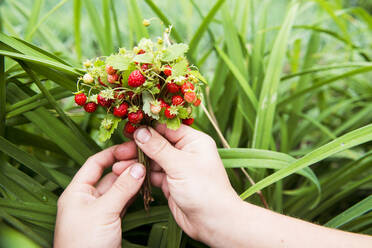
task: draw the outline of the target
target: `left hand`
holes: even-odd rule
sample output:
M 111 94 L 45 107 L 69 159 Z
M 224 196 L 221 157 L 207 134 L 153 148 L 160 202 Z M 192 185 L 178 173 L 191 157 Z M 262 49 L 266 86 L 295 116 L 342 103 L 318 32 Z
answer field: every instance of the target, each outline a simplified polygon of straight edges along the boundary
M 121 221 L 121 217 L 130 203 L 138 192 L 144 180 L 145 172 L 145 167 L 136 162 L 137 152 L 135 143 L 133 141 L 111 147 L 96 154 L 90 157 L 74 177 L 69 185 L 60 197 L 58 201 L 58 208 L 54 240 L 54 247 L 67 247 L 71 248 L 76 247 L 121 247 L 122 238 Z M 104 169 L 111 166 L 123 171 L 120 175 L 116 175 L 111 171 L 100 180 Z

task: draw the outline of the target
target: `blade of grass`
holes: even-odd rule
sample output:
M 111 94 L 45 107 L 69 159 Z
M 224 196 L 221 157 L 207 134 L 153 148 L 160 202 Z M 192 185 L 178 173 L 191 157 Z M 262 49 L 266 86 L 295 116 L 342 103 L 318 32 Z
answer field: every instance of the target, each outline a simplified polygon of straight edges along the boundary
M 81 32 L 80 28 L 81 20 L 82 0 L 74 0 L 73 5 L 73 20 L 74 32 L 75 48 L 78 60 L 81 61 L 82 57 L 81 40 Z
M 121 35 L 121 31 L 120 31 L 118 19 L 116 11 L 115 2 L 114 0 L 110 0 L 110 4 L 111 10 L 113 17 L 115 31 L 117 39 L 117 45 L 120 47 L 124 46 L 123 45 Z
M 136 34 L 137 42 L 140 41 L 141 38 L 148 38 L 149 36 L 146 27 L 142 24 L 143 20 L 143 18 L 138 6 L 138 2 L 135 0 L 125 0 L 128 1 L 131 8 L 132 13 L 131 18 L 133 19 L 132 26 L 133 24 L 133 28 Z
M 42 6 L 43 8 L 44 0 L 34 0 L 33 3 L 32 7 L 31 14 L 28 20 L 28 24 L 26 28 L 25 35 L 25 40 L 30 41 L 32 37 L 31 34 L 33 28 L 37 23 Z
M 105 39 L 105 43 L 108 50 L 110 51 L 109 54 L 113 52 L 114 49 L 112 39 L 111 25 L 110 8 L 110 2 L 113 0 L 102 0 L 102 8 L 104 24 L 104 31 L 103 29 Z

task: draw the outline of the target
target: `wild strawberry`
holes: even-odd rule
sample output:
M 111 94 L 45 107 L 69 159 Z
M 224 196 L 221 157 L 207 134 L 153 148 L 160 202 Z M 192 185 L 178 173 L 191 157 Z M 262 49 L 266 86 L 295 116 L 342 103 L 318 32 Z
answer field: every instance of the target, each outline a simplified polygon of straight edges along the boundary
M 144 116 L 143 111 L 138 109 L 138 106 L 137 108 L 138 110 L 134 112 L 129 111 L 128 118 L 129 122 L 134 123 L 132 124 L 136 124 L 140 123 Z
M 201 100 L 199 97 L 198 100 L 197 98 L 193 104 L 193 105 L 197 107 L 201 104 Z
M 146 79 L 139 70 L 135 70 L 129 75 L 128 80 L 128 85 L 132 87 L 136 87 L 140 86 L 145 83 Z
M 161 87 L 160 83 L 155 86 L 157 87 L 160 91 Z
M 158 115 L 161 110 L 162 109 L 161 102 L 157 100 L 156 100 L 150 103 L 150 111 L 154 114 L 156 115 L 157 113 Z
M 170 106 L 162 99 L 159 99 L 161 108 L 166 108 Z
M 150 66 L 148 66 L 150 65 L 146 63 L 141 65 L 141 70 L 144 71 L 148 70 Z
M 186 91 L 190 89 L 190 90 L 194 90 L 194 86 L 191 82 L 187 81 L 181 86 L 181 90 L 184 95 Z
M 142 54 L 146 53 L 146 51 L 142 49 L 140 49 L 137 54 L 139 55 Z
M 118 82 L 119 76 L 118 74 L 111 74 L 113 75 L 108 75 L 107 77 L 107 81 L 112 84 L 116 83 L 117 80 Z
M 172 74 L 172 67 L 168 65 L 165 66 L 166 70 L 165 68 L 163 71 L 166 76 L 171 76 Z
M 84 110 L 89 113 L 91 113 L 95 112 L 97 108 L 97 104 L 93 102 L 89 102 L 84 105 Z
M 183 124 L 191 126 L 193 124 L 194 120 L 194 118 L 190 118 L 186 119 L 183 119 L 182 122 Z
M 107 87 L 107 85 L 103 83 L 101 79 L 100 78 L 99 76 L 98 79 L 98 80 L 101 85 L 105 87 Z
M 178 113 L 177 109 L 175 109 L 175 106 L 169 106 L 165 109 L 164 113 L 166 117 L 166 118 L 171 119 L 175 118 Z
M 121 103 L 118 107 L 114 107 L 113 112 L 114 115 L 118 117 L 123 117 L 127 115 L 129 106 L 126 102 Z
M 115 92 L 114 95 L 115 99 L 123 99 L 125 96 L 125 94 L 121 92 Z
M 92 76 L 90 75 L 92 74 L 87 73 L 85 74 L 84 74 L 83 78 L 83 82 L 87 84 L 89 84 L 93 83 L 94 80 Z
M 125 97 L 126 97 L 130 100 L 133 98 L 134 94 L 134 92 L 132 91 L 128 91 L 125 93 Z
M 78 93 L 80 94 L 76 94 L 75 97 L 75 103 L 78 105 L 82 106 L 86 103 L 87 97 L 84 93 Z
M 167 87 L 166 85 L 168 92 L 172 93 L 176 93 L 178 92 L 180 88 L 176 83 L 170 82 L 171 83 L 167 83 Z
M 172 104 L 176 106 L 179 105 L 184 105 L 184 100 L 181 96 L 177 95 L 174 95 L 172 98 Z
M 125 132 L 129 134 L 133 134 L 137 128 L 137 127 L 133 125 L 133 124 L 128 121 L 125 126 L 124 128 Z
M 191 103 L 195 102 L 196 98 L 196 93 L 194 91 L 190 90 L 188 90 L 188 91 L 184 93 L 184 100 L 189 103 Z
M 105 67 L 107 74 L 111 75 L 116 74 L 116 70 L 111 66 L 110 65 L 106 65 L 106 69 Z
M 100 94 L 99 96 L 98 94 L 97 99 L 98 104 L 99 104 L 104 107 L 109 107 L 111 105 L 112 101 L 111 99 L 107 99 L 103 97 Z

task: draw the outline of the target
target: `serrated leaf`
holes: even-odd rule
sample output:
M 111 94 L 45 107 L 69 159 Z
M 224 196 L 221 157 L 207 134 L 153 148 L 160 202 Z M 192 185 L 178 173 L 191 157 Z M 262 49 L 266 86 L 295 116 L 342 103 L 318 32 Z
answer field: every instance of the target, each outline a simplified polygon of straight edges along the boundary
M 181 43 L 179 44 L 174 44 L 168 47 L 162 55 L 161 60 L 165 62 L 169 62 L 174 60 L 180 57 L 184 56 L 188 49 L 188 45 Z
M 122 78 L 122 86 L 125 87 L 129 87 L 128 84 L 128 78 L 131 72 L 135 70 L 136 69 L 135 65 L 131 63 L 128 67 L 127 70 L 126 70 L 121 74 Z
M 177 116 L 181 119 L 185 119 L 189 117 L 189 113 L 188 113 L 187 109 L 181 106 L 178 108 L 178 112 Z
M 111 66 L 115 69 L 120 71 L 124 71 L 127 70 L 130 64 L 130 60 L 128 57 L 118 54 L 120 55 L 113 55 L 109 56 L 106 60 L 106 64 L 110 65 Z
M 172 78 L 180 76 L 184 76 L 186 74 L 187 70 L 188 63 L 186 59 L 183 59 L 173 65 L 172 70 Z
M 145 54 L 140 54 L 135 56 L 133 59 L 133 61 L 140 63 L 153 63 L 154 57 L 152 53 L 143 53 Z
M 167 119 L 166 122 L 167 128 L 174 130 L 176 130 L 180 127 L 181 123 L 179 117 L 176 117 L 172 119 Z
M 112 134 L 118 126 L 119 122 L 123 119 L 113 116 L 115 115 L 108 115 L 104 118 L 112 121 L 112 125 L 110 129 L 107 129 L 103 127 L 103 125 L 102 124 L 99 130 L 99 139 L 101 142 L 105 142 L 106 140 L 110 139 L 110 138 Z
M 193 70 L 189 72 L 189 73 L 198 79 L 205 84 L 208 84 L 206 80 L 201 74 L 199 71 Z
M 148 115 L 157 120 L 159 119 L 159 115 L 157 113 L 156 115 L 152 113 L 150 108 L 151 106 L 151 102 L 154 100 L 152 96 L 148 91 L 144 91 L 142 94 L 143 105 L 143 109 L 144 113 Z

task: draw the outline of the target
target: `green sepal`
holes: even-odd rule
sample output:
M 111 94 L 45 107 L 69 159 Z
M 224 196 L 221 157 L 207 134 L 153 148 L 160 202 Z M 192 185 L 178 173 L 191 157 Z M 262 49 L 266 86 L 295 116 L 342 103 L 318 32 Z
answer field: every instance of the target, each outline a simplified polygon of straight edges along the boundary
M 107 114 L 105 118 L 112 121 L 113 122 L 111 128 L 109 129 L 104 128 L 102 125 L 100 126 L 99 133 L 99 138 L 100 142 L 104 142 L 109 139 L 115 130 L 118 126 L 119 123 L 122 119 L 115 116 L 111 114 Z

